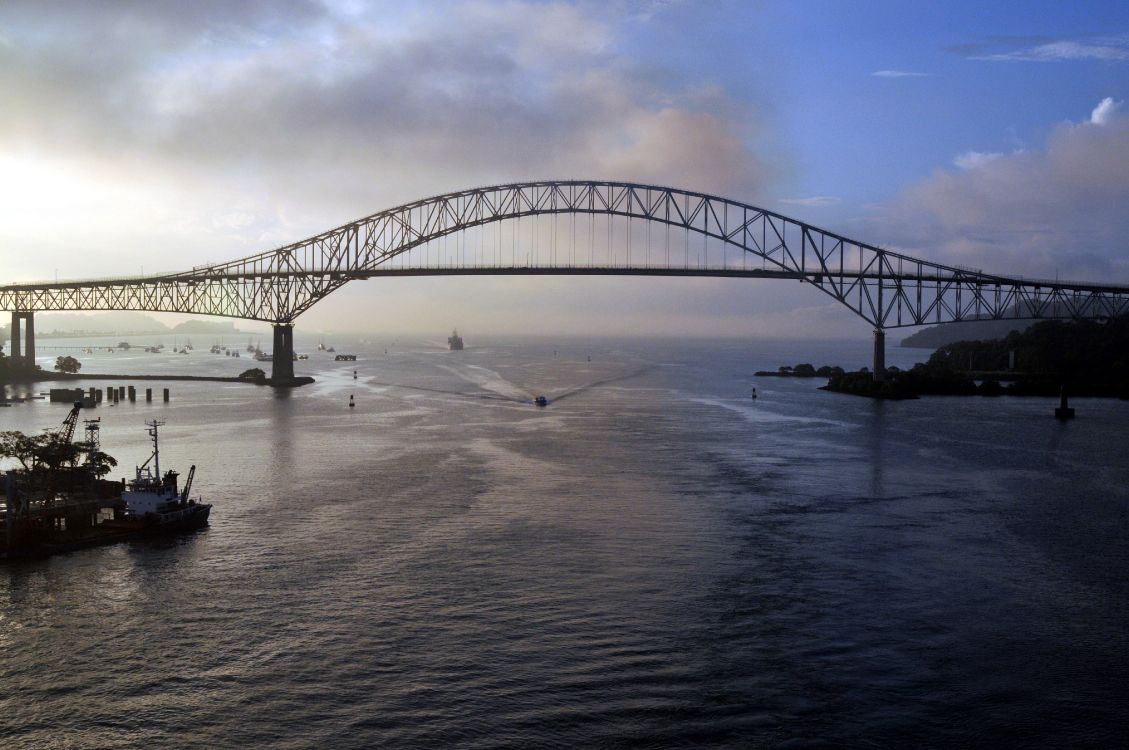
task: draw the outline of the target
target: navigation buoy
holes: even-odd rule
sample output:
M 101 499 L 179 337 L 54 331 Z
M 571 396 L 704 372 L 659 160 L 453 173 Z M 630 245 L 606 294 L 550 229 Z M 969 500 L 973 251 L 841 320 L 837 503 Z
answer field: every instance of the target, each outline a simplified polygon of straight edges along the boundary
M 755 387 L 753 387 L 751 393 L 751 398 L 756 400 L 757 396 L 757 392 Z
M 354 370 L 353 375 L 353 379 L 356 380 L 357 378 L 357 372 L 358 371 Z
M 349 400 L 349 404 L 348 404 L 350 408 L 354 408 L 355 406 L 354 397 L 351 393 Z

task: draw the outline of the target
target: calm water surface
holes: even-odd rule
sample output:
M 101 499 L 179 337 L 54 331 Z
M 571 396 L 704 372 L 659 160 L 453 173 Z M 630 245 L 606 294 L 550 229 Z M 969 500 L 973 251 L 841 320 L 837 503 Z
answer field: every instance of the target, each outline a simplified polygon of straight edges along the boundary
M 244 385 L 171 383 L 172 403 L 101 406 L 104 448 L 120 459 L 119 476 L 146 457 L 145 419 L 164 418 L 162 462 L 168 467 L 198 466 L 196 489 L 215 506 L 210 528 L 171 541 L 125 544 L 0 568 L 0 742 L 5 748 L 262 747 L 503 747 L 1116 746 L 1129 738 L 1129 583 L 1129 402 L 1078 400 L 1078 420 L 1059 425 L 1047 399 L 931 399 L 887 404 L 820 392 L 816 382 L 752 378 L 753 370 L 800 362 L 865 365 L 868 343 L 475 341 L 462 353 L 445 352 L 440 339 L 331 343 L 361 355 L 354 365 L 315 352 L 296 369 L 316 375 L 318 383 L 286 394 Z M 197 351 L 188 356 L 132 354 L 81 356 L 86 370 L 235 374 L 252 363 Z M 36 430 L 61 423 L 67 407 L 38 402 L 0 410 L 0 429 Z M 892 350 L 891 363 L 907 365 L 925 353 Z M 539 410 L 529 400 L 543 392 L 553 403 Z

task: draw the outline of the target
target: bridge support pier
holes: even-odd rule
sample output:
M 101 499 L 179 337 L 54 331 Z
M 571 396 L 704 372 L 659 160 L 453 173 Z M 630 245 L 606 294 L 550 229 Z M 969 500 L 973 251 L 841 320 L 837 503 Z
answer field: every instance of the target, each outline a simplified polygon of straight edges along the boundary
M 875 328 L 874 334 L 873 369 L 872 377 L 875 382 L 883 382 L 886 378 L 885 353 L 885 335 L 884 330 L 880 328 Z
M 277 383 L 294 380 L 293 362 L 294 358 L 293 335 L 293 324 L 274 324 L 273 329 L 274 335 L 272 359 L 272 368 L 271 379 Z
M 13 364 L 20 366 L 30 367 L 34 366 L 36 354 L 35 350 L 34 313 L 30 311 L 13 311 L 12 315 L 10 343 L 10 354 Z
M 22 359 L 21 327 L 22 319 L 21 313 L 13 311 L 12 315 L 10 331 L 10 348 L 9 355 L 13 363 L 18 365 Z

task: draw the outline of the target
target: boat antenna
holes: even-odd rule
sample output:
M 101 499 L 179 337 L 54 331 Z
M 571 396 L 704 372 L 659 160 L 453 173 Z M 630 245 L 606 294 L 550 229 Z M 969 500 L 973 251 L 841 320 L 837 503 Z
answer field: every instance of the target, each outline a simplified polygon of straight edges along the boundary
M 153 442 L 153 452 L 152 459 L 154 463 L 154 472 L 159 481 L 161 476 L 159 464 L 159 454 L 158 431 L 158 427 L 166 423 L 158 420 L 153 420 L 145 424 L 150 428 L 149 433 Z

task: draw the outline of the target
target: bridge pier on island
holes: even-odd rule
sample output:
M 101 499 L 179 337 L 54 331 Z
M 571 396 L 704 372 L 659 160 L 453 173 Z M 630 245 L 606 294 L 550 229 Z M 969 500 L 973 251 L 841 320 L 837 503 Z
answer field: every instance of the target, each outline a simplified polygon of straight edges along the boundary
M 293 364 L 294 358 L 293 333 L 293 324 L 285 323 L 275 323 L 273 327 L 273 343 L 271 380 L 273 385 L 292 385 L 295 378 Z
M 29 368 L 34 366 L 36 354 L 35 350 L 34 311 L 13 311 L 12 316 L 10 334 L 10 357 L 15 365 Z
M 886 378 L 885 353 L 885 335 L 884 330 L 880 328 L 875 328 L 874 333 L 873 369 L 872 374 L 874 382 L 883 382 Z

